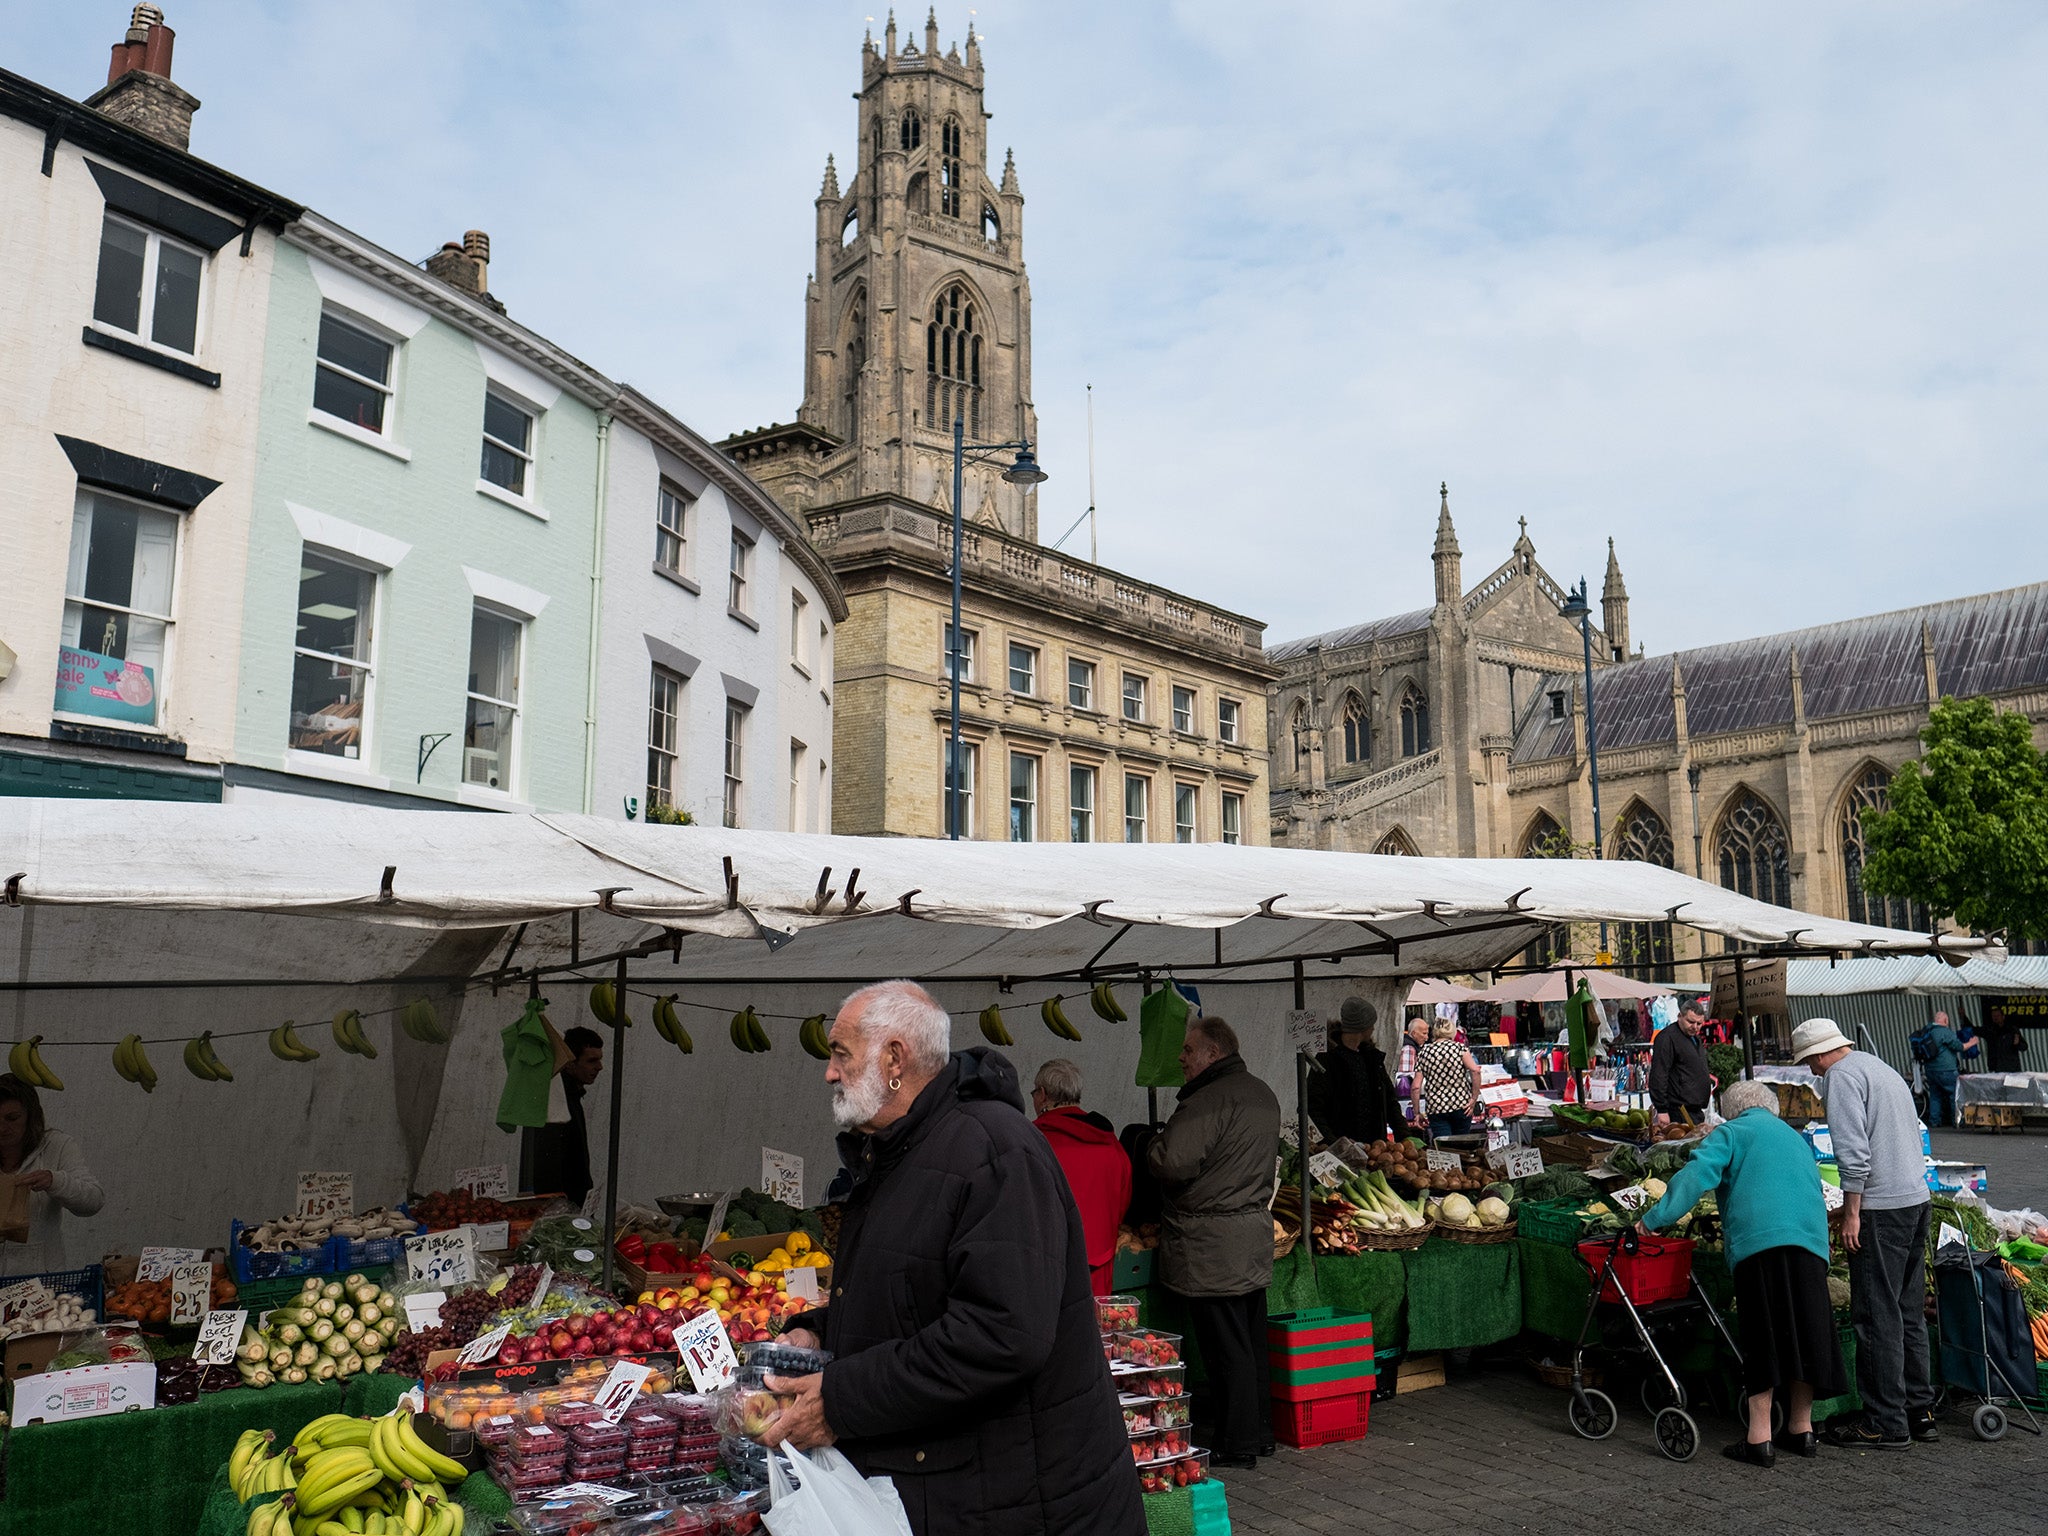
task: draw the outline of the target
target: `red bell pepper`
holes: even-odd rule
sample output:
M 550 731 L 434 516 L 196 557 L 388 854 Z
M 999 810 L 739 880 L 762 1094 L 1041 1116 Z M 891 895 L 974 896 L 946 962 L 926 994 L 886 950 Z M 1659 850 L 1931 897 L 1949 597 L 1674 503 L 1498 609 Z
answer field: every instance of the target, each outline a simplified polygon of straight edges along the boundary
M 646 1253 L 646 1245 L 643 1237 L 637 1233 L 630 1233 L 618 1240 L 615 1246 L 617 1254 L 639 1264 L 644 1258 Z
M 649 1248 L 643 1267 L 653 1272 L 668 1273 L 680 1273 L 684 1266 L 678 1246 L 669 1242 L 657 1242 Z

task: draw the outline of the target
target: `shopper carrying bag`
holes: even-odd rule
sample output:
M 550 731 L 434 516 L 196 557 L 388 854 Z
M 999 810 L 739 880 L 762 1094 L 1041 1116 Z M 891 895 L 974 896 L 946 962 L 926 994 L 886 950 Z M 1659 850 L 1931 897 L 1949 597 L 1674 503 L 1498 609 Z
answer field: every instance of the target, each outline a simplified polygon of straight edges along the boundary
M 910 1526 L 893 1483 L 887 1476 L 865 1480 L 847 1457 L 829 1446 L 805 1453 L 786 1443 L 770 1451 L 768 1459 L 769 1508 L 762 1521 L 772 1536 L 911 1536 Z

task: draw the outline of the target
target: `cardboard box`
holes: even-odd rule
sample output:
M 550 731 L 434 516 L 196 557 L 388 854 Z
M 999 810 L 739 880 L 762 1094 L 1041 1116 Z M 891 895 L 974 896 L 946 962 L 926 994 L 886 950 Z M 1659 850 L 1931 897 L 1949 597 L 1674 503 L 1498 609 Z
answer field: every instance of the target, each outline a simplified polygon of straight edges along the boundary
M 43 1373 L 51 1361 L 66 1348 L 74 1346 L 89 1336 L 85 1331 L 49 1332 L 22 1335 L 7 1340 L 4 1355 L 4 1380 L 11 1384 L 21 1377 Z
M 1429 1354 L 1402 1359 L 1397 1372 L 1395 1390 L 1397 1395 L 1444 1385 L 1446 1379 L 1442 1354 Z
M 1134 1251 L 1118 1249 L 1114 1255 L 1112 1271 L 1112 1286 L 1115 1291 L 1122 1292 L 1138 1289 L 1150 1284 L 1154 1276 L 1156 1250 L 1148 1249 Z
M 704 1251 L 713 1258 L 723 1260 L 743 1254 L 756 1263 L 779 1247 L 785 1246 L 788 1239 L 797 1234 L 787 1231 L 752 1237 L 713 1241 Z M 831 1268 L 829 1264 L 817 1270 L 821 1294 L 829 1288 Z M 816 1240 L 804 1234 L 816 1247 Z
M 16 1385 L 11 1420 L 16 1426 L 37 1421 L 55 1423 L 155 1407 L 156 1366 L 152 1363 L 97 1364 L 35 1375 Z

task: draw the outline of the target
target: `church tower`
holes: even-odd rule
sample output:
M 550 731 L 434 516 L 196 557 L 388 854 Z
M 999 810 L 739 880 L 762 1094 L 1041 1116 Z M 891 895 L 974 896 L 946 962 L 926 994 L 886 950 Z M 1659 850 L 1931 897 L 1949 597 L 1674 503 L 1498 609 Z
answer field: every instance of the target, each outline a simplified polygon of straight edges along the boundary
M 804 393 L 796 424 L 737 435 L 729 446 L 754 475 L 795 512 L 884 495 L 951 512 L 952 429 L 958 416 L 969 442 L 1036 440 L 1036 420 L 1030 397 L 1030 293 L 1022 258 L 1022 197 L 1013 160 L 1006 154 L 999 179 L 992 174 L 980 46 L 970 26 L 964 47 L 941 52 L 936 15 L 928 15 L 921 42 L 899 39 L 892 11 L 881 45 L 865 39 L 857 111 L 857 161 L 843 185 L 830 158 L 816 203 L 816 262 L 807 289 Z M 966 518 L 1034 543 L 1038 535 L 1035 491 L 1001 481 L 999 464 L 969 466 L 963 496 Z

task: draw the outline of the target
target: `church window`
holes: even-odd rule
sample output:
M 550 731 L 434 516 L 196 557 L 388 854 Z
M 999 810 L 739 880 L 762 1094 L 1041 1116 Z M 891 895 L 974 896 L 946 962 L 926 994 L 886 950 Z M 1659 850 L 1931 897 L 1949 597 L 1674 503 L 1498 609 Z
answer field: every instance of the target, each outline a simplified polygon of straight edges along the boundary
M 1744 789 L 1724 815 L 1717 840 L 1720 880 L 1723 887 L 1753 898 L 1781 906 L 1791 906 L 1791 887 L 1789 871 L 1789 839 L 1782 821 L 1772 807 L 1752 791 Z
M 864 302 L 856 302 L 850 314 L 850 331 L 846 345 L 842 395 L 843 417 L 848 441 L 858 438 L 860 431 L 860 382 L 866 359 Z
M 1294 771 L 1299 774 L 1307 774 L 1311 752 L 1309 736 L 1308 710 L 1305 702 L 1298 702 L 1289 717 L 1289 738 L 1292 744 Z
M 946 217 L 961 218 L 961 130 L 957 119 L 948 118 L 941 128 L 941 180 L 942 184 L 941 211 Z
M 920 117 L 915 108 L 906 109 L 902 117 L 900 127 L 900 148 L 905 152 L 914 151 L 922 145 L 922 127 Z
M 906 187 L 905 204 L 908 211 L 919 213 L 928 212 L 927 193 L 927 177 L 923 171 L 918 171 L 910 177 Z
M 859 236 L 859 223 L 857 210 L 850 210 L 842 224 L 841 237 L 842 250 L 852 246 Z
M 1613 924 L 1614 954 L 1621 969 L 1641 980 L 1672 981 L 1672 924 L 1668 921 Z M 1613 857 L 1623 860 L 1635 860 L 1668 869 L 1675 867 L 1673 840 L 1665 820 L 1647 806 L 1637 801 L 1625 812 L 1613 835 Z
M 1570 844 L 1557 820 L 1546 811 L 1539 811 L 1532 822 L 1524 839 L 1519 857 L 1526 858 L 1546 859 L 1572 856 Z
M 1841 815 L 1841 842 L 1848 917 L 1851 921 L 1926 932 L 1931 930 L 1931 916 L 1925 904 L 1867 892 L 1861 879 L 1868 855 L 1867 835 L 1862 816 L 1867 811 L 1882 813 L 1888 809 L 1889 770 L 1873 764 L 1860 776 L 1850 790 Z
M 1375 847 L 1374 853 L 1381 855 L 1413 857 L 1418 856 L 1418 850 L 1404 830 L 1397 826 L 1385 835 Z
M 964 288 L 955 284 L 938 298 L 927 326 L 927 370 L 926 419 L 929 426 L 942 431 L 959 419 L 970 435 L 981 434 L 982 344 L 975 304 Z
M 1001 240 L 1001 220 L 992 205 L 984 203 L 982 217 L 982 229 L 985 240 L 993 243 Z
M 1368 761 L 1371 754 L 1370 727 L 1365 704 L 1355 691 L 1346 694 L 1343 709 L 1344 758 L 1347 763 L 1358 763 Z
M 1402 753 L 1404 757 L 1414 757 L 1430 750 L 1431 745 L 1429 704 L 1426 697 L 1416 685 L 1410 684 L 1404 692 L 1399 706 L 1401 719 Z

